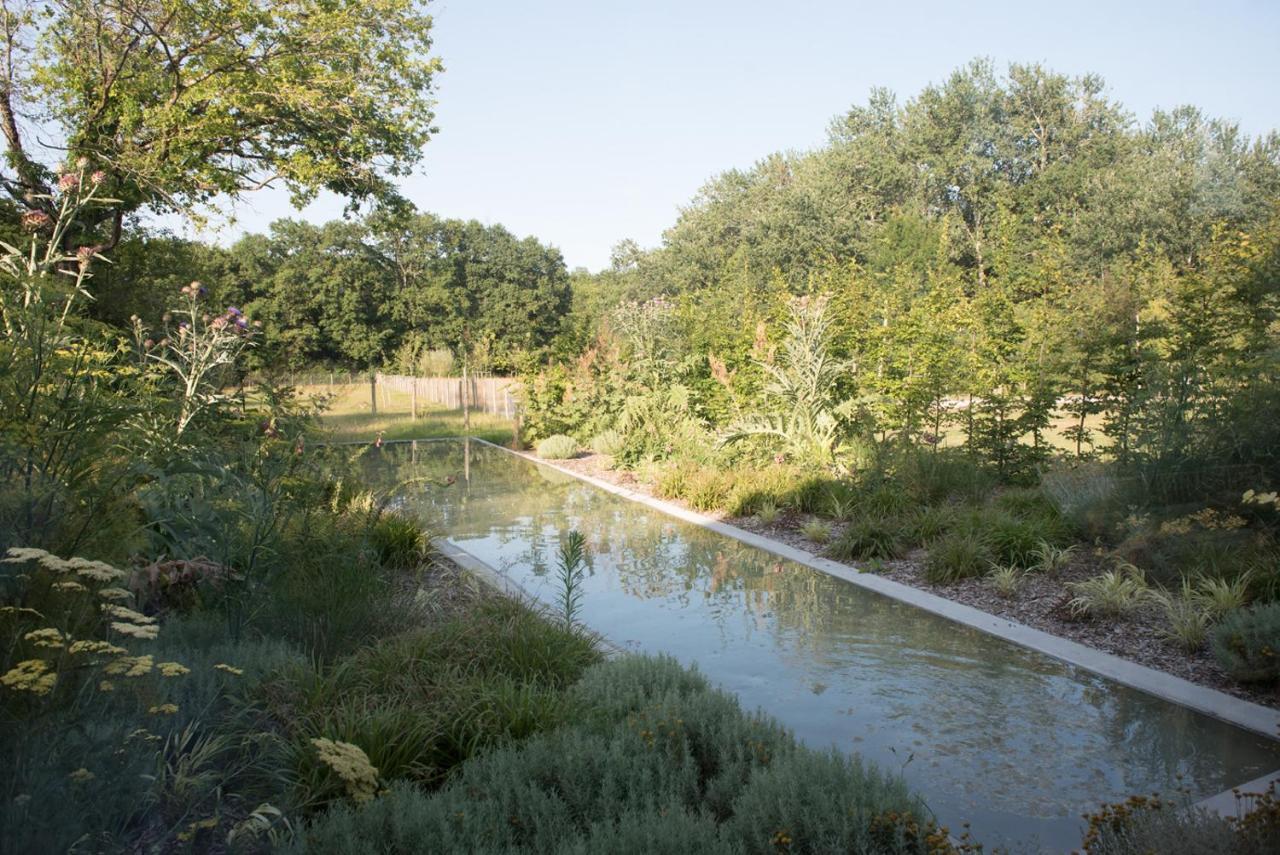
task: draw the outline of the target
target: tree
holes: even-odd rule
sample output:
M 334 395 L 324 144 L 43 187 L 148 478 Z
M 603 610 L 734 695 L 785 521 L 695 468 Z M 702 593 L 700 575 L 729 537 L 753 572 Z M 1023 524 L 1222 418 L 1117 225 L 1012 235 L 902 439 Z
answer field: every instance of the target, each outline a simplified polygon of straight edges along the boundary
M 118 202 L 96 213 L 69 242 L 116 244 L 125 215 L 140 209 L 195 213 L 224 196 L 234 197 L 265 186 L 281 184 L 300 202 L 324 188 L 354 200 L 393 197 L 392 177 L 406 173 L 433 132 L 430 91 L 441 62 L 429 56 L 431 20 L 416 0 L 41 0 L 4 0 L 0 21 L 6 60 L 0 64 L 0 124 L 7 146 L 0 186 L 21 208 L 52 214 L 47 197 L 60 176 L 51 159 L 86 160 Z

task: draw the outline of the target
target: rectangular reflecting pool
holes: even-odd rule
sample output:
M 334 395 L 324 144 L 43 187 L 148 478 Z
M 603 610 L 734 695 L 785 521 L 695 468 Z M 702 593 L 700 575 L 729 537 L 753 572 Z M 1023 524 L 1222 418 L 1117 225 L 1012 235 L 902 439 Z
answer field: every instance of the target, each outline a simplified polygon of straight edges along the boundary
M 1103 801 L 1188 787 L 1196 800 L 1280 769 L 1280 743 L 1150 695 L 627 500 L 571 476 L 478 442 L 390 443 L 364 457 L 371 482 L 396 491 L 396 502 L 472 555 L 549 603 L 555 596 L 554 568 L 559 537 L 572 528 L 585 534 L 592 555 L 581 606 L 584 622 L 621 646 L 640 652 L 671 654 L 738 696 L 745 708 L 763 708 L 810 745 L 854 752 L 901 774 L 952 832 L 968 821 L 977 840 L 1022 851 L 1074 849 L 1081 842 L 1082 815 Z

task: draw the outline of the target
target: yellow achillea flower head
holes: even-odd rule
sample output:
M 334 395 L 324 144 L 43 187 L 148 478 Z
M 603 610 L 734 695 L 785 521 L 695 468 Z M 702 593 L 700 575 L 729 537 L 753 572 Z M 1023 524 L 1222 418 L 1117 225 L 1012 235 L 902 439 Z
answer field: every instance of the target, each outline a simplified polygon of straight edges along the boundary
M 35 659 L 20 662 L 12 669 L 0 677 L 0 684 L 16 691 L 29 691 L 36 695 L 45 695 L 51 691 L 57 680 L 57 674 L 50 671 L 48 663 L 43 660 Z
M 126 574 L 122 571 L 110 565 L 100 561 L 94 561 L 78 557 L 67 560 L 66 565 L 68 569 L 73 571 L 81 578 L 97 582 L 113 582 L 124 578 Z
M 141 625 L 152 625 L 156 623 L 156 618 L 148 616 L 126 607 L 112 604 L 104 604 L 102 607 L 103 612 L 115 619 Z
M 70 654 L 92 654 L 119 655 L 127 653 L 126 649 L 101 640 L 78 640 L 72 642 L 68 650 Z
M 237 676 L 242 676 L 244 673 L 243 669 L 237 668 L 224 663 L 219 663 L 213 666 L 216 669 Z
M 38 647 L 57 649 L 63 648 L 65 639 L 58 629 L 50 627 L 31 631 L 23 636 L 24 640 Z
M 71 772 L 69 776 L 72 781 L 76 783 L 85 783 L 94 779 L 97 775 L 82 767 Z
M 54 583 L 53 588 L 60 591 L 67 592 L 83 592 L 88 590 L 79 582 L 72 580 L 67 580 Z
M 107 692 L 114 691 L 115 686 L 113 682 L 108 680 L 101 680 L 98 686 L 100 691 Z
M 176 677 L 185 675 L 190 673 L 190 669 L 180 663 L 174 662 L 159 662 L 156 667 L 160 672 L 163 677 Z
M 321 738 L 315 738 L 310 741 L 316 747 L 320 760 L 332 769 L 344 782 L 349 796 L 357 803 L 362 803 L 372 800 L 379 792 L 378 772 L 362 749 L 353 744 Z
M 12 547 L 7 550 L 5 558 L 0 559 L 0 563 L 23 563 L 34 560 L 38 560 L 50 554 L 46 551 L 38 548 L 20 547 Z
M 170 703 L 166 703 L 150 707 L 149 714 L 170 715 L 177 713 L 179 709 L 177 705 Z
M 129 599 L 133 596 L 130 592 L 122 588 L 114 587 L 102 588 L 97 592 L 99 597 L 109 600 L 121 601 Z
M 140 677 L 150 673 L 154 666 L 153 657 L 148 655 L 134 657 L 130 656 L 122 656 L 107 664 L 104 669 L 105 673 L 113 676 L 122 675 L 128 678 Z
M 158 636 L 158 627 L 153 625 L 145 626 L 141 626 L 130 623 L 126 623 L 117 621 L 110 624 L 112 630 L 126 636 L 143 640 L 155 640 Z

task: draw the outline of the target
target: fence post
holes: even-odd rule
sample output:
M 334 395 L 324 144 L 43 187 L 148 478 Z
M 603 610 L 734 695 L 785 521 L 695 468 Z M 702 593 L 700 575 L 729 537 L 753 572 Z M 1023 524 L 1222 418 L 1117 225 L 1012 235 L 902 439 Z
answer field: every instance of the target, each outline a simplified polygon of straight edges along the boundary
M 377 416 L 377 376 L 375 372 L 370 372 L 370 386 L 371 416 Z
M 410 382 L 411 388 L 411 420 L 416 421 L 418 405 L 418 381 L 416 377 L 412 377 Z

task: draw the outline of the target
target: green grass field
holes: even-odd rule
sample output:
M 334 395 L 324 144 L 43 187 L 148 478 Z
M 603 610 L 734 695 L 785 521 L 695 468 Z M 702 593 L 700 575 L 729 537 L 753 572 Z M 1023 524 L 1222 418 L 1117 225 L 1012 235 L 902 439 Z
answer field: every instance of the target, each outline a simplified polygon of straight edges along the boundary
M 323 425 L 332 431 L 333 442 L 373 441 L 380 436 L 386 441 L 461 436 L 465 434 L 462 412 L 420 402 L 418 418 L 414 419 L 410 412 L 410 397 L 407 393 L 379 390 L 376 417 L 372 412 L 369 386 L 365 384 L 348 385 L 306 385 L 297 387 L 299 394 L 307 400 L 329 395 L 328 406 L 322 416 Z M 470 417 L 470 435 L 501 444 L 508 444 L 513 440 L 514 422 L 504 417 L 473 411 Z

